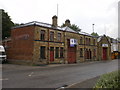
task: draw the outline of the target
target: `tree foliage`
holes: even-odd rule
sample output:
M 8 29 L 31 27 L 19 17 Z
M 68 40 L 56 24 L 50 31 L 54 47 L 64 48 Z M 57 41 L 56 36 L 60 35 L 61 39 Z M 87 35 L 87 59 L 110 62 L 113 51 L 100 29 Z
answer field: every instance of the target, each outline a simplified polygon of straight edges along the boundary
M 65 27 L 66 25 L 64 23 L 60 26 L 62 27 Z
M 91 35 L 96 36 L 100 36 L 96 33 L 95 32 L 91 33 Z
M 82 31 L 80 30 L 82 29 L 78 28 L 80 27 L 74 24 L 73 24 L 69 27 L 72 29 L 78 32 Z
M 13 28 L 14 24 L 11 20 L 10 15 L 9 17 L 8 13 L 3 10 L 2 11 L 2 39 L 5 39 L 5 37 L 10 37 L 11 29 L 12 26 Z
M 80 32 L 82 30 L 79 28 L 80 27 L 74 24 L 73 24 L 69 26 L 67 26 L 75 31 Z M 60 26 L 62 27 L 65 27 L 66 25 L 64 23 Z

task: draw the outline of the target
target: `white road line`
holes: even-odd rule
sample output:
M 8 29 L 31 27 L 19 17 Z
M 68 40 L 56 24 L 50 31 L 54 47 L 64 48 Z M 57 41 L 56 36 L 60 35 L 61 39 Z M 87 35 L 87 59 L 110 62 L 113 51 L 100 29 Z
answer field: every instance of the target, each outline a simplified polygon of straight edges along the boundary
M 35 72 L 31 72 L 28 76 L 33 76 L 31 75 Z

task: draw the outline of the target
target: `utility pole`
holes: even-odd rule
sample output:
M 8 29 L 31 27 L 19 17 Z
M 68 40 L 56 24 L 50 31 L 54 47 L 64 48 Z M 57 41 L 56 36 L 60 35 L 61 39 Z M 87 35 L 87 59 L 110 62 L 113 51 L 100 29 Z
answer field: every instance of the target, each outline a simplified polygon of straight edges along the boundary
M 96 24 L 92 24 L 93 28 L 93 34 L 94 32 L 94 25 Z
M 57 5 L 57 18 L 58 16 L 58 3 Z

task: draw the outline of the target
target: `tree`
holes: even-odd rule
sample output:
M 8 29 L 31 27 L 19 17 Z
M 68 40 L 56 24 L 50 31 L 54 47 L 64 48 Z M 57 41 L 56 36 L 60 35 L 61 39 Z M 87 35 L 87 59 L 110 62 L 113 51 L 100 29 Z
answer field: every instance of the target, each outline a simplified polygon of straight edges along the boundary
M 73 24 L 69 27 L 75 31 L 80 32 L 82 30 L 79 28 L 80 27 L 74 24 Z
M 95 32 L 91 33 L 91 35 L 96 36 L 100 36 L 96 33 Z
M 65 27 L 66 25 L 64 23 L 60 26 L 62 27 Z
M 5 39 L 5 37 L 10 37 L 11 29 L 12 26 L 13 28 L 14 24 L 11 20 L 10 16 L 8 16 L 8 13 L 3 10 L 2 11 L 2 39 Z
M 75 31 L 80 32 L 82 30 L 79 28 L 80 27 L 74 24 L 73 24 L 69 26 L 67 26 Z M 60 26 L 62 27 L 65 27 L 66 25 L 64 23 Z

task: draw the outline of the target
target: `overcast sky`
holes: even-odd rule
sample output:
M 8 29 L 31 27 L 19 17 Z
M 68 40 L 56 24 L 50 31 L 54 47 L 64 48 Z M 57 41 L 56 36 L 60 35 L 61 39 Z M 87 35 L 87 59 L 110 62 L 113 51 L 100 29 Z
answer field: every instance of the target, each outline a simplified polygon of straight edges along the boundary
M 47 23 L 52 23 L 52 17 L 53 15 L 57 15 L 57 3 L 58 5 L 58 25 L 61 26 L 63 22 L 64 23 L 66 19 L 69 19 L 71 22 L 71 24 L 75 24 L 79 26 L 79 28 L 81 28 L 83 32 L 86 32 L 91 34 L 93 32 L 92 25 L 94 22 L 95 26 L 95 32 L 96 32 L 100 35 L 101 35 L 105 34 L 114 38 L 117 38 L 118 34 L 118 1 L 120 0 L 0 0 L 0 8 L 5 10 L 9 15 L 14 23 L 25 23 L 33 21 L 37 21 Z

